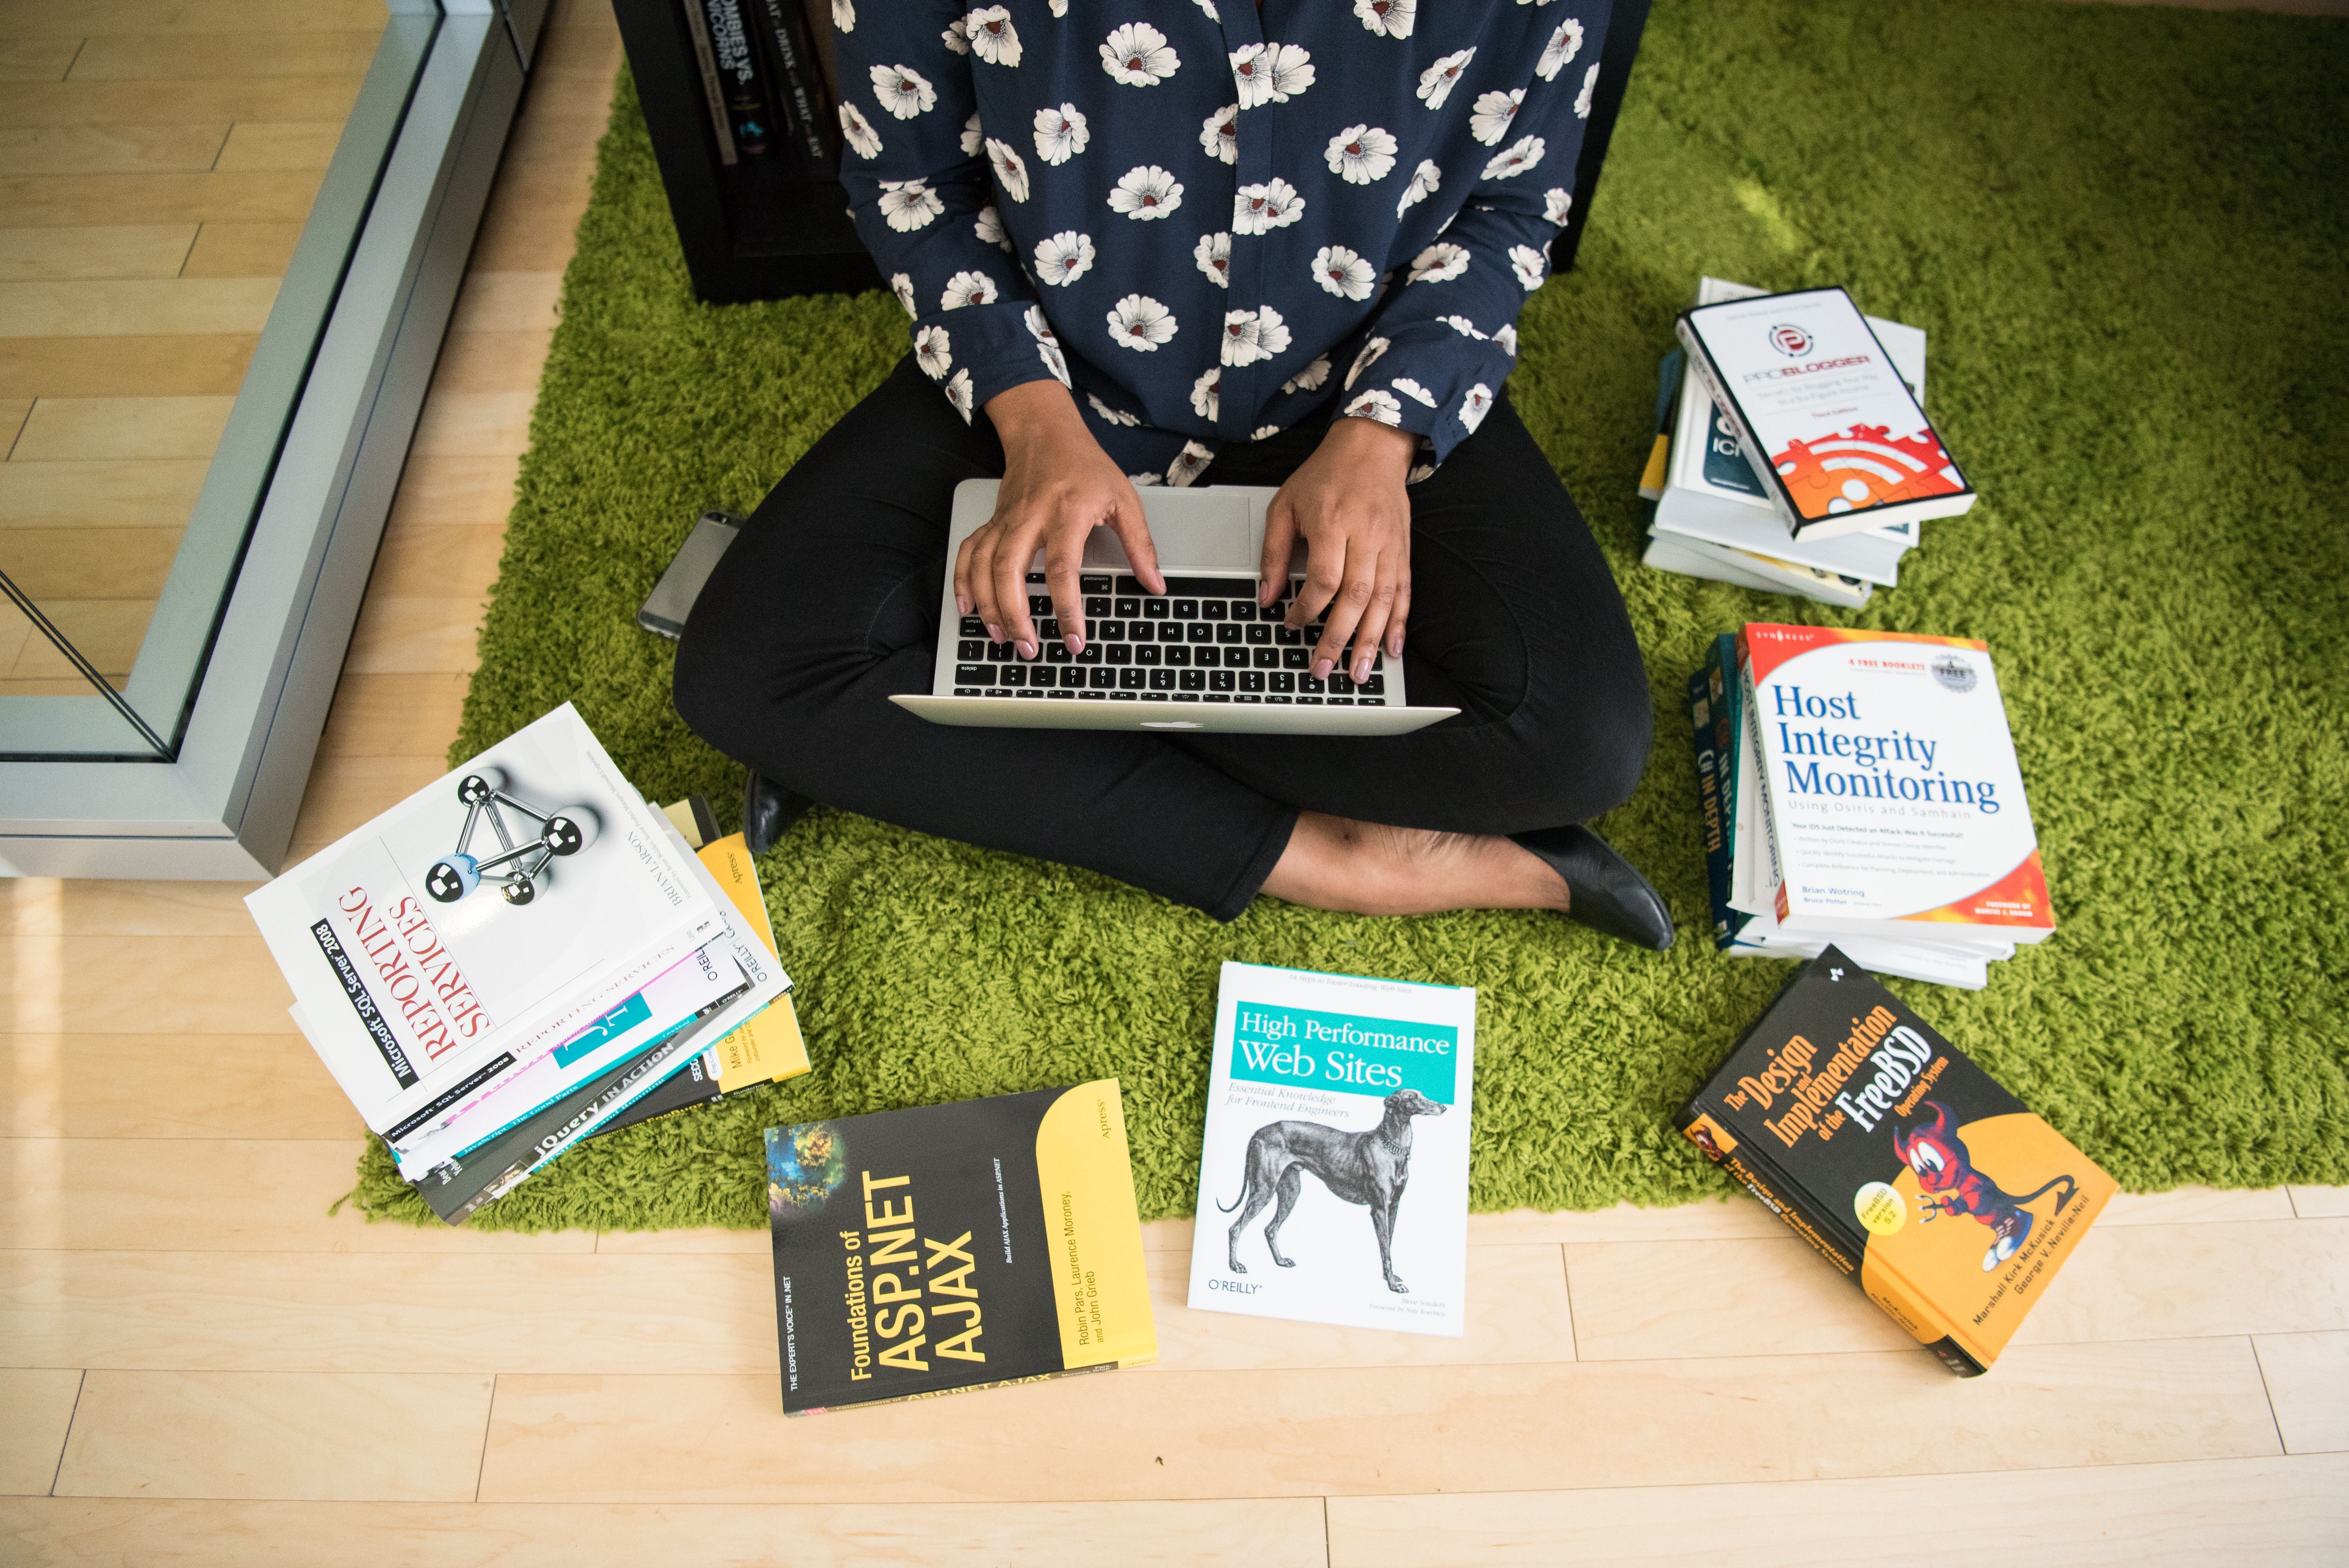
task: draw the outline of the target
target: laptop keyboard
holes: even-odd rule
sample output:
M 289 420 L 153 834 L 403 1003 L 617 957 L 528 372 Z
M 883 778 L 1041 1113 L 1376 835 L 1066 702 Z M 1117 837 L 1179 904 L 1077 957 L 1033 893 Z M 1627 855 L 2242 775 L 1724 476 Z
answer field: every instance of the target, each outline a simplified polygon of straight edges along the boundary
M 1369 677 L 1357 683 L 1345 658 L 1325 680 L 1310 676 L 1311 656 L 1326 628 L 1319 621 L 1295 631 L 1281 624 L 1303 579 L 1293 579 L 1283 600 L 1259 609 L 1254 579 L 1168 576 L 1165 596 L 1152 596 L 1133 574 L 1082 574 L 1087 640 L 1082 653 L 1071 655 L 1063 643 L 1043 573 L 1029 573 L 1029 610 L 1042 641 L 1042 657 L 1019 660 L 1011 645 L 988 642 L 978 616 L 960 617 L 952 695 L 1007 698 L 1337 706 L 1388 706 L 1382 654 L 1374 655 Z

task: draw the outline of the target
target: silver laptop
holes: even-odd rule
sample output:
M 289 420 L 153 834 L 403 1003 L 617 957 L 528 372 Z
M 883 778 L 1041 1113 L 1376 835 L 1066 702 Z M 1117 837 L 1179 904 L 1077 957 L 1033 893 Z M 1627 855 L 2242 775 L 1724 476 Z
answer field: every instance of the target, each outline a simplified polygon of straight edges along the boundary
M 966 726 L 1376 736 L 1408 732 L 1454 715 L 1454 707 L 1409 707 L 1402 662 L 1380 655 L 1368 680 L 1357 683 L 1342 669 L 1323 681 L 1311 678 L 1309 658 L 1322 632 L 1319 624 L 1293 631 L 1282 624 L 1287 600 L 1259 610 L 1257 595 L 1266 509 L 1278 491 L 1269 488 L 1204 487 L 1140 490 L 1168 593 L 1152 595 L 1137 579 L 1114 533 L 1097 528 L 1088 541 L 1081 571 L 1088 643 L 1073 657 L 1059 639 L 1040 552 L 1027 577 L 1030 613 L 1042 638 L 1042 657 L 1020 661 L 1009 645 L 988 643 L 978 618 L 957 613 L 949 572 L 943 585 L 933 693 L 890 698 L 930 722 Z M 968 480 L 957 487 L 947 559 L 993 515 L 999 481 Z

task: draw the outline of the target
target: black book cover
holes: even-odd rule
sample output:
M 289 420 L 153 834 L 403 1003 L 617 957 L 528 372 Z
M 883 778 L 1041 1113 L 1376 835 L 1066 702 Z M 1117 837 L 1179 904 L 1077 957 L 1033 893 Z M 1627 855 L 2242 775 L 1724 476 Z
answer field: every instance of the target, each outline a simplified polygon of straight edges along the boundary
M 1682 1130 L 1951 1368 L 1968 1376 L 1988 1368 L 2116 1189 L 2112 1179 L 1832 944 L 1803 970 L 1675 1121 Z
M 586 1136 L 592 1140 L 647 1121 L 721 1099 L 724 1096 L 707 1069 L 707 1050 L 692 1054 L 684 1064 L 628 1108 L 614 1116 Z
M 768 1186 L 786 1414 L 799 1415 L 1112 1367 L 1155 1358 L 1155 1341 L 1118 1083 L 1107 1081 L 767 1130 Z
M 801 0 L 740 0 L 758 18 L 761 39 L 773 76 L 779 146 L 808 176 L 828 180 L 837 177 L 840 156 L 836 106 L 828 91 Z
M 700 0 L 720 85 L 724 94 L 731 137 L 738 150 L 744 155 L 763 155 L 770 146 L 772 115 L 763 70 L 745 5 L 757 0 Z

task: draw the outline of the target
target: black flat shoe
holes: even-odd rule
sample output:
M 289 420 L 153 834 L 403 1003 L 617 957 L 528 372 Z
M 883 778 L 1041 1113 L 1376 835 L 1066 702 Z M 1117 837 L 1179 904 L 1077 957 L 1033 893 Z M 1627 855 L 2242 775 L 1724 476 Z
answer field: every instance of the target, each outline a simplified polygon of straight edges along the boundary
M 742 817 L 742 829 L 748 849 L 754 854 L 769 850 L 813 802 L 752 771 L 748 774 Z
M 1675 936 L 1672 919 L 1666 903 L 1646 880 L 1597 834 L 1577 824 L 1565 827 L 1511 835 L 1512 841 L 1539 857 L 1566 881 L 1571 894 L 1567 918 L 1628 943 L 1659 952 L 1670 948 Z

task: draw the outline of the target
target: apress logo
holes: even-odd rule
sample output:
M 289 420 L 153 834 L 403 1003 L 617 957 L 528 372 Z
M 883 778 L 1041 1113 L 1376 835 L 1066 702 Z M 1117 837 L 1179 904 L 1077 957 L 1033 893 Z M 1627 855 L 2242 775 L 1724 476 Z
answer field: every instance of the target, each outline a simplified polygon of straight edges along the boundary
M 1773 347 L 1789 357 L 1798 358 L 1807 354 L 1813 346 L 1813 338 L 1800 327 L 1790 324 L 1782 324 L 1771 327 L 1769 334 L 1769 340 Z

